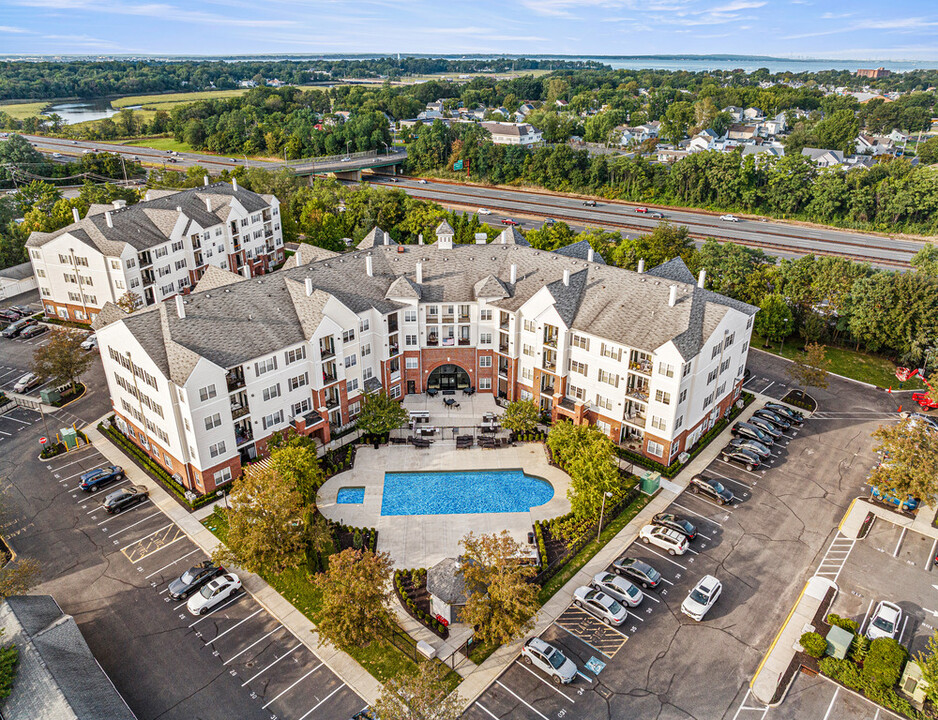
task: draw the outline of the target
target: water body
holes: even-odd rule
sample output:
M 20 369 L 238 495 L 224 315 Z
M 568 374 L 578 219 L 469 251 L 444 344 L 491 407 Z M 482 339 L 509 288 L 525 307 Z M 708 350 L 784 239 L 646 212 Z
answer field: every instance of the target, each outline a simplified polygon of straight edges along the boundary
M 52 106 L 42 113 L 46 116 L 56 113 L 67 123 L 71 124 L 108 118 L 117 114 L 119 110 L 112 107 L 109 99 L 96 98 L 87 100 L 58 103 Z

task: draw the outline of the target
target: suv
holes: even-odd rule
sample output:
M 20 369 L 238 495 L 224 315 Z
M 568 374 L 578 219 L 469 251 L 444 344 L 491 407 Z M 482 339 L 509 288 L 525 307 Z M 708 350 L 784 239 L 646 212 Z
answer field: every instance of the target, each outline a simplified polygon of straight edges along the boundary
M 653 544 L 665 550 L 671 555 L 681 555 L 685 554 L 688 546 L 688 540 L 685 535 L 669 528 L 650 524 L 642 527 L 639 534 L 639 538 L 646 544 Z
M 169 597 L 175 600 L 181 600 L 186 598 L 218 575 L 223 573 L 225 569 L 210 560 L 206 560 L 190 568 L 179 577 L 170 582 L 168 587 Z
M 720 596 L 722 589 L 722 584 L 717 578 L 711 575 L 705 575 L 690 592 L 682 604 L 680 611 L 695 621 L 701 621 Z
M 626 556 L 622 556 L 613 562 L 612 566 L 614 571 L 621 576 L 629 578 L 639 584 L 644 588 L 656 588 L 662 583 L 662 576 L 656 569 L 644 561 Z
M 596 589 L 610 596 L 616 600 L 630 607 L 637 607 L 643 599 L 643 593 L 630 581 L 613 573 L 603 571 L 594 576 L 591 585 Z
M 774 444 L 774 437 L 770 435 L 763 430 L 749 423 L 743 422 L 738 422 L 733 425 L 731 432 L 734 437 L 739 437 L 746 438 L 757 441 L 768 447 Z
M 13 388 L 13 392 L 20 393 L 24 393 L 41 384 L 41 379 L 34 373 L 30 372 L 19 378 L 19 379 L 15 384 Z
M 780 438 L 784 431 L 769 421 L 759 417 L 754 416 L 749 419 L 748 423 L 754 426 L 773 438 L 773 440 Z
M 80 477 L 79 487 L 86 492 L 92 492 L 112 482 L 123 479 L 124 475 L 121 466 L 106 466 L 83 473 Z
M 555 684 L 568 684 L 576 677 L 577 667 L 575 663 L 564 655 L 559 649 L 539 638 L 535 637 L 527 641 L 521 651 L 521 655 L 526 665 L 533 665 L 549 675 Z
M 626 608 L 613 598 L 588 586 L 581 586 L 574 591 L 574 604 L 595 616 L 608 625 L 619 626 L 624 622 L 627 616 Z
M 141 485 L 132 485 L 126 488 L 123 488 L 112 493 L 107 496 L 102 504 L 103 509 L 109 514 L 116 514 L 127 508 L 132 507 L 145 501 L 148 497 L 148 491 L 146 487 Z
M 596 207 L 597 205 L 596 201 L 594 200 L 587 200 L 583 202 L 583 205 L 589 207 Z
M 678 532 L 685 536 L 690 540 L 696 539 L 696 528 L 689 520 L 679 515 L 668 513 L 658 513 L 652 519 L 652 524 L 669 528 Z
M 727 505 L 732 503 L 735 498 L 732 492 L 715 479 L 709 478 L 702 475 L 695 475 L 691 480 L 689 487 L 690 491 L 695 494 L 701 494 L 722 505 Z

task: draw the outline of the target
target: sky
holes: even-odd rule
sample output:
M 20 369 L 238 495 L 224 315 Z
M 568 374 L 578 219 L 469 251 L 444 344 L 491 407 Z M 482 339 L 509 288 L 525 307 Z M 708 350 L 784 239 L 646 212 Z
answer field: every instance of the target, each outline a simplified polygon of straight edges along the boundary
M 441 0 L 0 0 L 0 54 L 132 54 L 169 55 L 395 53 L 468 53 L 588 55 L 727 54 L 836 59 L 938 60 L 938 3 L 933 0 L 904 0 L 894 4 L 859 0 Z

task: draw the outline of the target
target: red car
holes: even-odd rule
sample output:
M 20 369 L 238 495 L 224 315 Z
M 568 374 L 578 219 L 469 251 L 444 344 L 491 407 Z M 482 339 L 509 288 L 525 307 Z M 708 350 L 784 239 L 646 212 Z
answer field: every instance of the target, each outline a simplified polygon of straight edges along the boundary
M 520 223 L 509 218 L 501 219 L 501 223 L 507 225 L 512 226 L 516 226 L 520 225 Z
M 634 211 L 637 213 L 647 214 L 654 218 L 664 218 L 663 214 L 657 211 L 653 211 L 645 207 L 639 207 Z
M 646 207 L 639 207 L 635 209 L 636 214 L 637 213 L 648 213 L 649 211 L 650 210 Z

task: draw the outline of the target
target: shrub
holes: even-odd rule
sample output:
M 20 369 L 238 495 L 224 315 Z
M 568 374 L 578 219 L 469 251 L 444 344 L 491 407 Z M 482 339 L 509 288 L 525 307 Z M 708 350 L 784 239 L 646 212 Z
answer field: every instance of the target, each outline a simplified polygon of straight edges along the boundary
M 870 647 L 870 639 L 863 635 L 857 633 L 851 643 L 848 653 L 851 660 L 856 663 L 861 664 L 865 661 Z
M 860 677 L 860 673 L 856 665 L 848 660 L 829 657 L 824 657 L 819 664 L 820 671 L 825 675 L 837 681 L 854 690 L 859 690 L 861 685 Z
M 826 653 L 827 645 L 826 639 L 816 632 L 807 632 L 801 635 L 799 642 L 807 654 L 815 658 L 821 658 Z
M 363 540 L 361 531 L 357 530 L 353 534 L 353 548 L 357 550 L 361 549 L 363 544 Z
M 826 622 L 831 625 L 839 627 L 848 631 L 856 635 L 859 629 L 859 624 L 855 621 L 851 619 L 842 617 L 834 613 L 830 613 L 826 618 Z
M 898 682 L 903 667 L 908 657 L 908 651 L 893 638 L 877 638 L 870 643 L 870 648 L 861 673 L 861 679 L 863 687 L 871 690 L 875 688 L 890 689 Z

